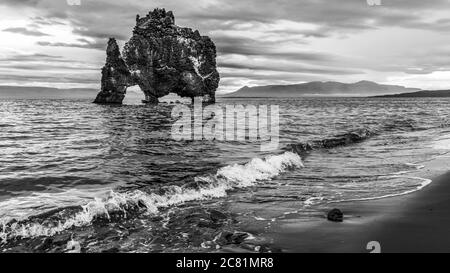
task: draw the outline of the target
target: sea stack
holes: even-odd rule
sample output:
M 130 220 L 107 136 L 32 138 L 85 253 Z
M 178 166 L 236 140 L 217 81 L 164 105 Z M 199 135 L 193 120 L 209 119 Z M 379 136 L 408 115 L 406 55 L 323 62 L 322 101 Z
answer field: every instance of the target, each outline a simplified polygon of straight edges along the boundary
M 128 87 L 138 85 L 145 95 L 145 102 L 152 103 L 158 103 L 158 99 L 173 92 L 182 97 L 202 97 L 204 103 L 215 103 L 215 92 L 219 85 L 220 77 L 216 67 L 216 46 L 208 36 L 201 36 L 197 30 L 175 26 L 175 19 L 173 13 L 164 9 L 156 9 L 144 17 L 136 16 L 136 24 L 131 38 L 125 45 L 122 56 L 115 39 L 111 37 L 108 43 L 106 63 L 102 70 L 101 90 L 95 99 L 94 103 L 108 103 L 121 104 L 124 98 Z

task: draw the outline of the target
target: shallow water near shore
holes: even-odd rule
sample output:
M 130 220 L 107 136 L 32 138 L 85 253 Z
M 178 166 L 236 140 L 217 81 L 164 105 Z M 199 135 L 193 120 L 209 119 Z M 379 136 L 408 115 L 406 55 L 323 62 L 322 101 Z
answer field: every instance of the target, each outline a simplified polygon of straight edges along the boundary
M 1 155 L 0 170 L 0 235 L 2 251 L 68 252 L 68 242 L 77 242 L 82 252 L 139 252 L 238 251 L 268 252 L 279 251 L 265 235 L 272 225 L 292 214 L 305 220 L 323 217 L 323 207 L 333 202 L 374 199 L 410 193 L 425 187 L 430 180 L 414 175 L 425 161 L 447 154 L 450 135 L 447 118 L 450 111 L 450 99 L 306 98 L 302 99 L 255 99 L 251 100 L 219 99 L 218 105 L 236 104 L 278 105 L 280 109 L 280 143 L 278 151 L 260 152 L 260 143 L 245 141 L 174 141 L 170 134 L 175 119 L 171 117 L 172 104 L 153 106 L 134 104 L 119 106 L 96 105 L 83 100 L 0 100 Z

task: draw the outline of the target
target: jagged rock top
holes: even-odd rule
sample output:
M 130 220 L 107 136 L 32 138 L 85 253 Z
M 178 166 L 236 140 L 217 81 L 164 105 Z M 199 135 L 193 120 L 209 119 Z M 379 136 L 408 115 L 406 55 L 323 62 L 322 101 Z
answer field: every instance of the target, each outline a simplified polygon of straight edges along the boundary
M 141 19 L 139 15 L 137 15 L 136 22 L 136 27 L 145 29 L 149 26 L 161 26 L 159 27 L 165 28 L 170 27 L 175 25 L 175 18 L 172 11 L 170 11 L 166 12 L 165 9 L 158 9 L 158 8 L 153 11 L 149 12 L 146 16 L 147 17 L 142 18 Z
M 175 18 L 172 11 L 167 11 L 164 9 L 160 9 L 158 8 L 153 11 L 149 12 L 146 16 L 141 18 L 138 14 L 136 20 L 136 25 L 133 31 L 133 34 L 148 36 L 158 36 L 162 37 L 168 35 L 179 35 L 195 39 L 200 39 L 201 37 L 200 33 L 196 30 L 194 31 L 190 28 L 186 28 L 180 27 L 175 24 Z

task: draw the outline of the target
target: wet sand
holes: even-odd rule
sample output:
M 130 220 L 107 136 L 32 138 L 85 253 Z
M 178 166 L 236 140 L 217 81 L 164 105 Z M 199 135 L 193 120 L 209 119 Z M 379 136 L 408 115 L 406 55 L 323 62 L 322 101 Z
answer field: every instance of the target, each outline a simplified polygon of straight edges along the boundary
M 367 201 L 346 202 L 329 204 L 324 208 L 324 216 L 313 220 L 306 221 L 301 219 L 297 219 L 293 216 L 279 224 L 269 235 L 273 239 L 274 245 L 284 252 L 333 252 L 357 252 L 368 253 L 372 251 L 367 249 L 367 244 L 372 241 L 380 242 L 382 252 L 405 252 L 409 253 L 450 252 L 450 172 L 443 175 L 436 176 L 431 184 L 419 191 L 406 195 Z M 449 158 L 441 159 L 429 164 L 422 172 L 421 177 L 433 176 L 438 170 L 450 170 L 447 163 Z M 329 222 L 325 218 L 326 211 L 333 208 L 340 208 L 345 214 L 344 222 L 340 223 Z

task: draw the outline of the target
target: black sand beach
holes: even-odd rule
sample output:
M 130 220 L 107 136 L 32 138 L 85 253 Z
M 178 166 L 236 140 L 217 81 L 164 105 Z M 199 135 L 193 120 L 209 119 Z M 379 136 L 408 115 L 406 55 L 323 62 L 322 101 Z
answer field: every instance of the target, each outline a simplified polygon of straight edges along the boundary
M 406 195 L 375 200 L 329 204 L 329 209 L 336 207 L 342 210 L 346 216 L 343 223 L 336 223 L 321 219 L 306 222 L 293 218 L 289 219 L 276 230 L 272 236 L 278 247 L 287 252 L 315 252 L 324 253 L 347 252 L 367 253 L 372 251 L 367 249 L 367 243 L 374 241 L 380 242 L 382 253 L 425 253 L 448 252 L 450 243 L 450 194 L 450 171 L 443 175 L 436 176 L 431 184 L 419 191 Z M 448 169 L 447 157 L 430 162 L 421 172 L 423 176 L 434 176 L 438 170 Z

